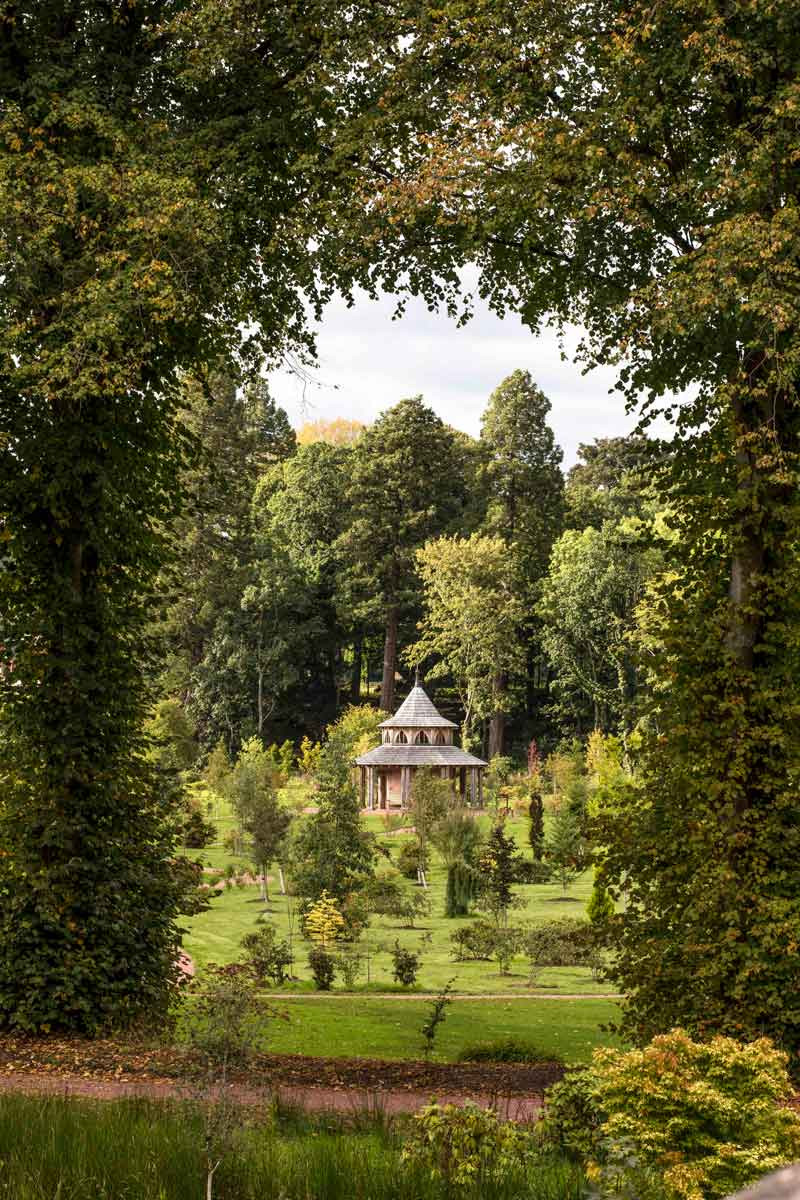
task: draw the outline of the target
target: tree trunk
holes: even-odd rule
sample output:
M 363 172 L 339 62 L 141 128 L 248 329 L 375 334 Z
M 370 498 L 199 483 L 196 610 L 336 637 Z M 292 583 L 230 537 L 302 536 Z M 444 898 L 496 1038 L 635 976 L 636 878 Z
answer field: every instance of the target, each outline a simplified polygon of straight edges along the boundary
M 259 633 L 257 649 L 257 732 L 260 739 L 262 737 L 264 717 L 263 694 L 263 674 L 264 676 L 262 657 L 263 631 L 263 623 L 260 618 L 259 623 Z
M 363 635 L 359 632 L 354 639 L 353 644 L 353 659 L 351 672 L 350 699 L 352 704 L 356 705 L 360 704 L 361 694 L 362 654 Z
M 731 616 L 725 642 L 727 650 L 742 668 L 751 669 L 753 665 L 754 651 L 759 631 L 760 619 L 752 610 L 755 583 L 765 564 L 763 516 L 759 512 L 759 494 L 763 488 L 748 434 L 752 434 L 753 414 L 749 413 L 745 399 L 740 395 L 735 398 L 733 405 L 737 441 L 736 458 L 738 470 L 737 490 L 742 500 L 742 520 L 734 546 L 730 569 L 729 594 L 731 602 Z M 763 416 L 759 424 L 765 424 Z
M 267 870 L 267 864 L 262 862 L 261 900 L 267 904 L 269 898 L 268 895 Z
M 508 675 L 499 671 L 493 678 L 493 689 L 495 704 L 495 708 L 490 721 L 488 754 L 490 759 L 496 756 L 502 755 L 504 750 L 506 715 L 503 706 L 508 685 Z
M 388 610 L 386 620 L 384 658 L 380 706 L 383 711 L 390 713 L 394 711 L 395 677 L 397 658 L 398 614 L 396 608 L 392 607 Z

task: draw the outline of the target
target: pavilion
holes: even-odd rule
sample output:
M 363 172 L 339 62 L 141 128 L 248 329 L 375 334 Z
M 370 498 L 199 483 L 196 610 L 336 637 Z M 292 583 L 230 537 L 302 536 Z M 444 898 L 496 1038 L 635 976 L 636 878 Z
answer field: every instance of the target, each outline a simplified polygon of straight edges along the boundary
M 408 805 L 414 772 L 424 767 L 432 769 L 445 779 L 453 781 L 465 803 L 475 807 L 482 807 L 482 777 L 488 763 L 454 745 L 455 723 L 442 717 L 422 687 L 417 682 L 395 715 L 381 723 L 382 744 L 354 760 L 360 769 L 361 802 L 366 808 L 379 810 L 404 809 Z

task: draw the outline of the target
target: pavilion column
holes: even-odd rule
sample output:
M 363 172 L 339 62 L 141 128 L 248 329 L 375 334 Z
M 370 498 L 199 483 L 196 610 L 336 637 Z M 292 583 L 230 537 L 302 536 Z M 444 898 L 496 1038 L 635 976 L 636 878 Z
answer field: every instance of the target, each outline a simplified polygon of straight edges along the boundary
M 470 770 L 470 805 L 476 807 L 478 803 L 478 785 L 477 781 L 478 777 L 478 773 L 477 768 L 472 767 Z
M 366 790 L 366 768 L 362 766 L 359 768 L 360 784 L 360 804 L 363 809 L 365 804 Z
M 459 771 L 459 793 L 463 801 L 466 797 L 466 768 L 461 767 Z
M 375 770 L 373 767 L 369 767 L 367 776 L 368 780 L 368 798 L 367 805 L 370 810 L 374 809 L 375 777 Z
M 407 807 L 410 794 L 410 779 L 411 773 L 409 767 L 401 767 L 401 803 L 404 808 Z

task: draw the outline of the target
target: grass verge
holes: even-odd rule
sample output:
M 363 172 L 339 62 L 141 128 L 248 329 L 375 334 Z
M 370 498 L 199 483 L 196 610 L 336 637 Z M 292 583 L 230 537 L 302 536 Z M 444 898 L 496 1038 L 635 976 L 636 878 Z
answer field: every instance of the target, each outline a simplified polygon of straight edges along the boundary
M 0 1197 L 4 1200 L 111 1200 L 201 1200 L 205 1193 L 202 1117 L 192 1107 L 127 1101 L 99 1102 L 5 1096 L 0 1097 Z M 275 1119 L 253 1120 L 240 1131 L 233 1149 L 223 1160 L 214 1182 L 214 1195 L 225 1200 L 263 1200 L 263 1196 L 278 1196 L 285 1200 L 439 1200 L 453 1193 L 426 1175 L 401 1164 L 398 1134 L 379 1121 L 370 1128 L 363 1120 L 354 1131 L 328 1121 L 312 1126 L 307 1120 L 295 1124 Z M 500 1183 L 459 1192 L 467 1200 L 559 1200 L 578 1200 L 585 1184 L 580 1170 L 561 1160 L 539 1160 L 520 1166 L 519 1172 Z
M 614 1001 L 592 999 L 568 1000 L 518 1000 L 508 1001 L 454 1000 L 437 1035 L 435 1060 L 453 1062 L 475 1041 L 523 1040 L 535 1044 L 543 1059 L 562 1060 L 569 1065 L 587 1062 L 595 1045 L 619 1045 L 615 1037 L 599 1028 L 619 1013 Z M 280 999 L 275 1003 L 288 1019 L 272 1023 L 268 1048 L 274 1052 L 337 1057 L 359 1056 L 392 1059 L 410 1059 L 422 1057 L 421 1027 L 427 1013 L 427 1002 L 356 996 L 339 999 Z

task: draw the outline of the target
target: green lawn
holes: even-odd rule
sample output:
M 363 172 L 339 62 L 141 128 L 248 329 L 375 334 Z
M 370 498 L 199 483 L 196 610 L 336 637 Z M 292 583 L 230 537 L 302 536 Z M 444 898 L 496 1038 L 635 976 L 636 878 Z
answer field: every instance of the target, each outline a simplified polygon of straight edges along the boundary
M 431 915 L 421 920 L 417 929 L 403 929 L 395 919 L 374 916 L 362 940 L 364 952 L 363 973 L 356 986 L 363 991 L 393 989 L 391 950 L 395 942 L 422 955 L 417 989 L 436 992 L 451 978 L 456 991 L 480 994 L 525 992 L 530 989 L 525 958 L 516 959 L 509 976 L 501 976 L 495 963 L 452 961 L 450 935 L 471 918 L 450 919 L 444 918 L 445 871 L 434 855 L 429 891 Z M 207 962 L 225 963 L 239 957 L 241 937 L 256 928 L 259 917 L 274 923 L 282 936 L 288 935 L 293 902 L 280 895 L 276 886 L 272 885 L 270 902 L 265 909 L 256 886 L 233 887 L 213 900 L 210 910 L 190 920 L 184 946 L 200 971 Z M 592 885 L 591 872 L 586 872 L 564 894 L 559 884 L 533 885 L 517 888 L 523 906 L 510 916 L 514 923 L 533 924 L 561 916 L 583 916 Z M 537 989 L 565 993 L 594 994 L 609 991 L 608 986 L 595 980 L 587 968 L 549 968 L 537 976 Z M 365 814 L 364 824 L 395 857 L 407 834 L 388 830 L 378 814 Z M 296 915 L 294 937 L 296 988 L 302 991 L 312 987 L 306 961 L 308 946 L 298 933 Z M 220 868 L 231 862 L 241 865 L 249 861 L 216 844 L 203 853 L 208 864 Z M 235 826 L 233 815 L 219 803 L 212 817 L 223 836 Z M 526 847 L 527 821 L 511 818 L 507 826 L 522 850 Z M 283 792 L 288 802 L 298 809 L 309 799 L 302 786 L 295 785 Z M 389 868 L 389 863 L 381 858 L 377 869 Z
M 525 958 L 514 961 L 511 975 L 501 976 L 495 963 L 453 961 L 449 934 L 470 920 L 444 918 L 445 871 L 435 857 L 430 877 L 431 917 L 422 919 L 417 930 L 402 929 L 395 920 L 374 916 L 362 939 L 363 971 L 350 998 L 309 997 L 313 987 L 307 964 L 308 944 L 299 934 L 295 902 L 281 895 L 273 884 L 268 906 L 261 903 L 258 886 L 232 887 L 214 898 L 210 910 L 190 920 L 184 943 L 200 974 L 208 962 L 225 963 L 239 957 L 241 937 L 256 928 L 259 917 L 274 923 L 282 936 L 287 936 L 294 908 L 295 981 L 282 990 L 296 994 L 276 1002 L 289 1018 L 275 1023 L 272 1033 L 275 1049 L 292 1053 L 403 1057 L 420 1053 L 420 1030 L 428 1004 L 423 1000 L 379 999 L 370 992 L 403 991 L 392 979 L 391 949 L 396 941 L 422 955 L 416 992 L 438 992 L 449 979 L 458 993 L 508 996 L 510 1000 L 454 1001 L 440 1034 L 438 1054 L 453 1059 L 465 1044 L 510 1034 L 537 1042 L 545 1054 L 556 1053 L 573 1063 L 586 1060 L 593 1046 L 610 1040 L 598 1027 L 614 1015 L 615 1002 L 593 997 L 610 989 L 584 968 L 549 968 L 538 974 L 536 990 L 586 997 L 575 1001 L 530 999 L 523 995 L 531 990 Z M 564 915 L 583 916 L 593 881 L 589 871 L 563 893 L 559 884 L 523 886 L 516 889 L 524 905 L 510 917 L 514 923 L 532 924 Z M 236 826 L 232 812 L 218 800 L 210 814 L 220 833 L 219 842 L 203 853 L 206 863 L 222 869 L 230 862 L 240 867 L 250 861 L 246 854 L 237 858 L 221 841 Z M 391 828 L 378 814 L 365 814 L 364 824 L 395 857 L 408 834 Z M 284 801 L 299 812 L 309 800 L 308 790 L 295 782 L 283 792 Z M 510 817 L 508 827 L 523 852 L 527 852 L 527 820 Z M 337 978 L 334 991 L 342 993 L 341 979 Z M 378 870 L 388 868 L 388 861 L 380 859 Z
M 327 1056 L 350 1056 L 400 1059 L 422 1057 L 421 1028 L 428 1011 L 428 1002 L 352 995 L 345 999 L 292 998 L 276 1000 L 276 1008 L 289 1019 L 275 1021 L 270 1032 L 271 1049 L 280 1052 Z M 519 999 L 506 1001 L 455 1000 L 450 1005 L 444 1022 L 439 1027 L 434 1058 L 440 1061 L 454 1061 L 462 1049 L 477 1042 L 512 1036 L 533 1043 L 546 1057 L 557 1055 L 570 1065 L 588 1062 L 594 1046 L 619 1044 L 615 1038 L 598 1027 L 616 1016 L 618 1009 L 613 1001 L 596 999 L 574 1000 Z

